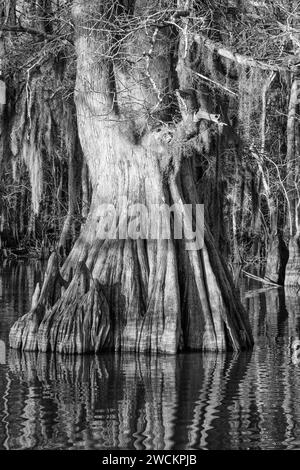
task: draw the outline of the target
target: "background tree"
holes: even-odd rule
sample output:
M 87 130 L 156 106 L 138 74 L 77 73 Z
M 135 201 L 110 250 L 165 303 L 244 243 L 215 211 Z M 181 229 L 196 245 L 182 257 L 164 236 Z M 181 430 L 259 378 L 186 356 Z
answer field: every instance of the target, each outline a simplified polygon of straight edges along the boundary
M 82 161 L 80 145 L 78 140 L 73 93 L 75 75 L 73 46 L 69 39 L 70 31 L 68 2 L 63 1 L 54 3 L 50 1 L 31 2 L 23 1 L 4 1 L 3 8 L 2 34 L 5 38 L 5 51 L 3 72 L 7 80 L 7 95 L 8 103 L 6 111 L 7 119 L 2 141 L 3 146 L 2 163 L 2 181 L 9 185 L 21 185 L 24 189 L 23 194 L 13 207 L 10 193 L 6 194 L 10 201 L 10 220 L 7 219 L 7 201 L 2 199 L 2 225 L 8 228 L 2 234 L 3 244 L 19 245 L 31 248 L 43 247 L 41 255 L 48 253 L 46 248 L 54 245 L 56 239 L 61 231 L 60 245 L 63 251 L 67 251 L 77 234 L 80 223 L 81 201 L 81 169 Z M 10 232 L 10 242 L 5 234 Z M 27 198 L 31 203 L 31 210 L 28 206 Z M 15 233 L 19 234 L 16 240 Z

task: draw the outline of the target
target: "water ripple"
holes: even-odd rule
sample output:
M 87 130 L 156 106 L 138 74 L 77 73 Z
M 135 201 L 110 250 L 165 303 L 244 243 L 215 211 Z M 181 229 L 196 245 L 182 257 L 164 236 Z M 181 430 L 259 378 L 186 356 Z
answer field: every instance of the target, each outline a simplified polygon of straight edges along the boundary
M 283 291 L 276 289 L 242 297 L 249 314 L 257 345 L 252 352 L 237 354 L 182 354 L 177 357 L 145 357 L 104 355 L 83 357 L 71 357 L 10 351 L 0 365 L 0 449 L 238 449 L 300 449 L 300 365 L 295 359 L 292 349 L 293 341 L 299 339 L 300 323 L 300 300 Z M 9 328 L 18 316 L 26 312 L 35 283 L 40 275 L 37 266 L 5 266 L 0 271 L 0 340 L 7 342 Z

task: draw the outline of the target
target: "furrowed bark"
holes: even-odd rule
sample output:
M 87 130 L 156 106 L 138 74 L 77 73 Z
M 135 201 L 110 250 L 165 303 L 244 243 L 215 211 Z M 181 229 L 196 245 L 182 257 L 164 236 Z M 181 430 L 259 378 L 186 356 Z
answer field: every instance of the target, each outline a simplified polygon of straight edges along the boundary
M 292 84 L 290 95 L 287 126 L 287 174 L 289 205 L 289 232 L 290 236 L 289 243 L 289 259 L 286 267 L 285 286 L 300 286 L 300 237 L 299 214 L 299 193 L 297 187 L 298 183 L 297 176 L 299 173 L 299 165 L 296 157 L 299 150 L 298 140 L 299 132 L 299 124 L 296 117 L 297 111 L 300 80 L 296 77 Z

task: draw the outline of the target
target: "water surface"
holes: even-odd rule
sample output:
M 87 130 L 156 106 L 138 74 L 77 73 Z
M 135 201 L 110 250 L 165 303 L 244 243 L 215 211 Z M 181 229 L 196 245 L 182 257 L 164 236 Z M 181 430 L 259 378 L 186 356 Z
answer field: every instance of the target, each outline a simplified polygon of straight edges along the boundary
M 9 328 L 19 316 L 27 312 L 35 285 L 40 279 L 41 266 L 37 263 L 4 263 L 0 271 L 0 449 L 259 449 L 300 449 L 300 366 L 291 346 L 299 336 L 300 300 L 295 293 L 278 289 L 261 290 L 261 284 L 244 280 L 241 285 L 241 296 L 250 316 L 256 343 L 253 352 L 234 354 L 182 354 L 175 357 L 137 357 L 133 355 L 109 355 L 70 357 L 10 351 L 7 346 Z

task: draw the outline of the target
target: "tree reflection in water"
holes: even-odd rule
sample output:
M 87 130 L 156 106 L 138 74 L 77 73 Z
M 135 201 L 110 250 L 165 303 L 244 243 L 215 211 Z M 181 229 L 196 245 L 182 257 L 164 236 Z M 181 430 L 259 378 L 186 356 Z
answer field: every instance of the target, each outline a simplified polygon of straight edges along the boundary
M 10 396 L 7 406 L 9 424 L 6 442 L 7 448 L 56 448 L 60 446 L 82 448 L 120 448 L 151 449 L 178 448 L 191 448 L 208 447 L 210 434 L 224 401 L 228 404 L 222 416 L 223 422 L 230 422 L 231 411 L 239 400 L 239 384 L 245 377 L 251 355 L 184 354 L 178 357 L 143 357 L 110 355 L 92 356 L 69 356 L 49 355 L 11 351 L 9 357 Z
M 212 354 L 192 353 L 169 357 L 124 355 L 70 356 L 49 355 L 9 351 L 5 364 L 0 365 L 0 448 L 87 449 L 247 449 L 300 448 L 300 366 L 293 362 L 292 344 L 299 336 L 300 299 L 295 293 L 278 289 L 263 289 L 259 286 L 249 286 L 242 284 L 241 296 L 249 313 L 257 345 L 252 353 L 230 354 Z M 37 276 L 35 268 L 31 271 L 24 267 L 8 280 L 0 277 L 0 286 L 6 283 L 0 294 L 0 307 L 4 313 L 0 321 L 0 339 L 6 340 L 6 330 L 15 319 L 17 306 L 21 315 L 30 300 L 24 300 L 24 291 L 32 290 Z

